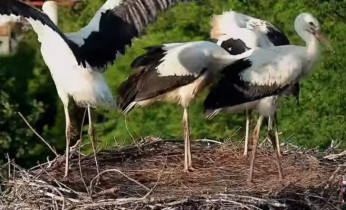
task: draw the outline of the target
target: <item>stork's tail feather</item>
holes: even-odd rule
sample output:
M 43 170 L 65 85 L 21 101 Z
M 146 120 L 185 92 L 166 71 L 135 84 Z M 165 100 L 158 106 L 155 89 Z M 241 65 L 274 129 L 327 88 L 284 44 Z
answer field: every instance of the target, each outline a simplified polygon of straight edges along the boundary
M 211 23 L 212 28 L 210 32 L 210 37 L 213 39 L 219 39 L 219 37 L 223 34 L 222 31 L 222 24 L 220 24 L 222 17 L 222 15 L 213 15 L 212 19 L 210 25 Z
M 205 110 L 205 115 L 208 120 L 210 120 L 218 114 L 221 110 L 222 109 L 215 109 L 217 110 L 209 109 L 207 110 Z
M 212 28 L 211 27 L 210 36 L 213 39 L 218 39 L 223 35 L 231 33 L 230 29 L 230 25 L 233 24 L 234 20 L 234 16 L 235 14 L 231 9 L 230 11 L 226 11 L 224 12 L 220 15 L 213 15 L 212 19 L 210 23 Z
M 123 108 L 123 113 L 126 114 L 128 113 L 136 106 L 137 102 L 131 102 L 124 110 Z

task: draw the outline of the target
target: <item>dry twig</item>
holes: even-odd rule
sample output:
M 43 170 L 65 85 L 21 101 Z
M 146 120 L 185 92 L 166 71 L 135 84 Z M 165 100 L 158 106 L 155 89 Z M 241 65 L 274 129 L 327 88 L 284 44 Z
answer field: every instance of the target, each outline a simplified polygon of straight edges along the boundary
M 25 118 L 19 111 L 18 113 L 23 120 L 27 125 L 39 139 L 45 143 L 48 147 L 56 156 L 56 157 L 60 156 L 58 154 L 52 146 L 51 148 L 51 146 L 43 137 L 39 135 L 36 131 Z

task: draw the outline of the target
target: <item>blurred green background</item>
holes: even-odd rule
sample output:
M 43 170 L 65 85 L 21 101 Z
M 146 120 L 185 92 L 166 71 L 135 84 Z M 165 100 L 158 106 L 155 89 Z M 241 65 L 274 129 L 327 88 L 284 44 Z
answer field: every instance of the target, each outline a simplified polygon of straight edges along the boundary
M 328 1 L 314 0 L 258 0 L 241 1 L 237 0 L 203 0 L 193 3 L 180 3 L 159 16 L 158 20 L 148 28 L 142 36 L 134 41 L 132 47 L 127 49 L 127 53 L 112 65 L 104 75 L 115 97 L 120 84 L 130 72 L 129 65 L 134 58 L 144 52 L 143 47 L 165 43 L 198 40 L 209 40 L 210 21 L 213 13 L 217 14 L 230 9 L 269 21 L 286 33 L 292 44 L 301 45 L 305 44 L 294 31 L 293 23 L 296 16 L 302 12 L 309 12 L 319 19 L 324 33 L 332 45 L 335 53 L 322 49 L 321 59 L 317 63 L 312 74 L 301 81 L 301 106 L 296 106 L 293 98 L 281 101 L 278 114 L 280 130 L 282 130 L 281 141 L 288 141 L 304 147 L 326 149 L 333 140 L 341 141 L 341 147 L 346 148 L 346 47 L 346 0 L 332 0 Z M 30 30 L 21 43 L 17 54 L 0 58 L 0 160 L 4 161 L 7 153 L 21 165 L 28 167 L 38 162 L 45 161 L 47 156 L 53 157 L 52 153 L 32 132 L 25 124 L 17 112 L 21 112 L 41 135 L 62 154 L 65 146 L 65 123 L 62 104 L 58 97 L 50 74 L 42 59 L 36 34 Z M 148 107 L 135 109 L 126 118 L 128 130 L 136 140 L 148 136 L 156 136 L 166 139 L 182 139 L 181 121 L 182 111 L 180 107 L 174 104 L 158 103 Z M 190 111 L 190 120 L 192 139 L 205 138 L 223 140 L 241 141 L 244 137 L 245 114 L 220 114 L 210 121 L 205 119 L 203 114 L 202 103 L 207 90 L 192 104 Z M 132 138 L 126 129 L 124 116 L 119 110 L 113 111 L 100 109 L 95 113 L 97 136 L 102 147 L 111 148 L 118 144 L 132 143 Z M 87 23 L 104 0 L 89 0 L 70 8 L 59 8 L 59 25 L 65 33 L 78 30 Z M 86 135 L 85 142 L 90 142 Z

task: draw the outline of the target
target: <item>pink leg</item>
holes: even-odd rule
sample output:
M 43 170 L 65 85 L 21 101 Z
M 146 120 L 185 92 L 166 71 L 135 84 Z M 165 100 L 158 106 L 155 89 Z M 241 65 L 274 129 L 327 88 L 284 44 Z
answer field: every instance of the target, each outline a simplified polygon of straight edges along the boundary
M 71 124 L 69 115 L 68 111 L 68 107 L 67 105 L 65 106 L 64 104 L 65 120 L 66 126 L 65 130 L 66 144 L 65 163 L 65 172 L 64 177 L 68 177 L 69 171 L 69 153 L 70 147 L 71 129 Z
M 257 122 L 257 124 L 254 130 L 253 137 L 253 143 L 252 154 L 251 158 L 250 167 L 249 176 L 247 181 L 248 183 L 252 183 L 253 177 L 253 173 L 255 157 L 256 152 L 258 144 L 260 128 L 263 120 L 263 116 L 260 116 Z
M 251 121 L 251 111 L 246 110 L 246 129 L 245 140 L 244 151 L 243 155 L 246 156 L 247 156 L 248 151 L 249 137 L 249 129 Z
M 87 106 L 88 116 L 89 124 L 88 133 L 91 140 L 91 142 L 94 154 L 94 158 L 96 167 L 96 170 L 97 174 L 100 174 L 100 172 L 97 157 L 97 148 L 94 134 L 93 121 L 92 123 L 91 109 L 89 105 Z M 99 176 L 96 181 L 97 184 L 99 181 Z
M 188 113 L 188 109 L 186 108 L 184 108 L 183 118 L 182 123 L 183 121 L 184 139 L 184 171 L 187 172 L 192 171 L 195 169 L 192 167 L 191 148 L 190 135 L 189 124 Z

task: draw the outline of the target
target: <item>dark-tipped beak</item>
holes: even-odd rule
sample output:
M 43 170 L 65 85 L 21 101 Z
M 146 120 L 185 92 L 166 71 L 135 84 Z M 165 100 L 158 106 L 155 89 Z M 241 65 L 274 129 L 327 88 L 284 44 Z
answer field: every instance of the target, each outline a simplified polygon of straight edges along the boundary
M 333 52 L 334 52 L 332 48 L 332 47 L 329 42 L 321 32 L 320 30 L 315 30 L 313 34 L 316 38 L 330 50 Z

